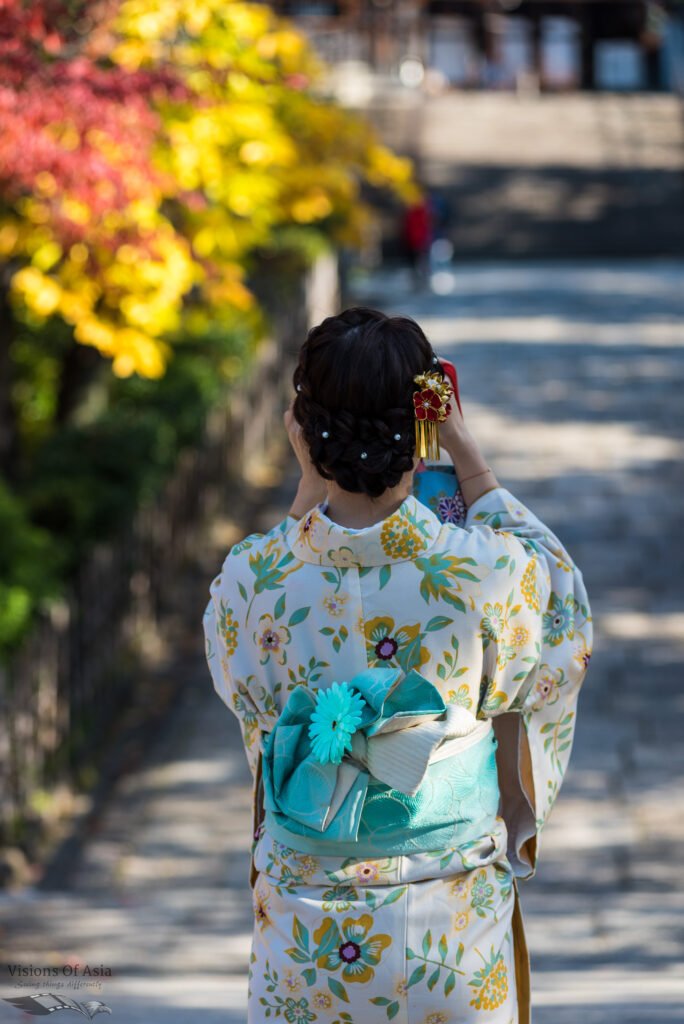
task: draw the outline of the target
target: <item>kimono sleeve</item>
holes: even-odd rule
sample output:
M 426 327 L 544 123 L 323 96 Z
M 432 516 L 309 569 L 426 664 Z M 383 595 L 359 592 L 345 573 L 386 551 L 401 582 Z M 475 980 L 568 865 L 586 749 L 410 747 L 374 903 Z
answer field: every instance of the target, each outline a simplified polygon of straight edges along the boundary
M 586 674 L 592 646 L 592 620 L 582 575 L 557 537 L 534 514 L 503 488 L 496 488 L 482 495 L 467 511 L 466 529 L 492 531 L 492 572 L 485 581 L 478 611 L 483 650 L 483 671 L 478 716 L 492 719 L 498 743 L 497 757 L 502 799 L 502 814 L 509 830 L 509 858 L 517 876 L 530 877 L 536 868 L 539 835 L 558 793 L 568 765 L 573 741 L 579 690 Z
M 234 656 L 240 644 L 244 641 L 234 609 L 235 603 L 231 598 L 228 575 L 232 563 L 228 557 L 221 573 L 210 584 L 210 598 L 203 617 L 206 657 L 215 691 L 224 703 L 238 718 L 246 754 L 251 773 L 255 778 L 260 753 L 262 748 L 262 733 L 270 731 L 277 717 L 277 709 L 272 695 L 266 686 L 252 674 L 247 673 L 243 679 L 235 669 Z

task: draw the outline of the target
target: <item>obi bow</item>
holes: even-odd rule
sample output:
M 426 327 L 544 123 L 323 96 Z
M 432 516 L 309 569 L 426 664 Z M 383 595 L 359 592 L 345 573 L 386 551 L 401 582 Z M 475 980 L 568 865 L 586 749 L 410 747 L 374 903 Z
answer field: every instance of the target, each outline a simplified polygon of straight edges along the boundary
M 411 797 L 421 788 L 429 764 L 452 750 L 450 739 L 460 742 L 478 739 L 491 723 L 479 722 L 471 713 L 460 707 L 445 704 L 436 687 L 415 670 L 404 675 L 400 669 L 370 668 L 354 676 L 344 687 L 347 700 L 340 703 L 342 724 L 350 741 L 343 759 L 341 746 L 337 746 L 337 762 L 321 755 L 327 747 L 311 721 L 322 701 L 303 685 L 293 689 L 273 731 L 265 737 L 263 757 L 264 807 L 283 826 L 297 825 L 332 840 L 356 839 L 369 784 L 374 780 Z

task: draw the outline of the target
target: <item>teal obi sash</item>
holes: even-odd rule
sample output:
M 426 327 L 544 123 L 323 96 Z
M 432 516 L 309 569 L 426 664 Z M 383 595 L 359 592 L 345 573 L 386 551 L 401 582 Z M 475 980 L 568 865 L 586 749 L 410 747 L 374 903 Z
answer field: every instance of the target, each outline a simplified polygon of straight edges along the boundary
M 322 855 L 365 857 L 398 855 L 461 845 L 476 840 L 494 830 L 499 804 L 499 789 L 495 755 L 496 743 L 490 722 L 479 721 L 465 709 L 445 704 L 436 687 L 416 671 L 403 675 L 400 669 L 377 668 L 358 673 L 347 685 L 365 701 L 361 720 L 351 734 L 351 748 L 340 762 L 321 763 L 308 732 L 318 698 L 304 686 L 294 688 L 275 727 L 264 739 L 263 762 L 265 828 L 275 839 L 298 851 Z

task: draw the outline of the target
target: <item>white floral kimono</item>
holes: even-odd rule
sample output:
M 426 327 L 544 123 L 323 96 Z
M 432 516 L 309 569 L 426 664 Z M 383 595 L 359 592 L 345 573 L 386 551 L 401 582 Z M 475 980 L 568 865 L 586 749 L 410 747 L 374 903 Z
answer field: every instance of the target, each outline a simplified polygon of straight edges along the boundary
M 249 1023 L 278 1020 L 293 1024 L 468 1024 L 522 1024 L 529 1020 L 529 972 L 515 879 L 534 873 L 539 833 L 558 793 L 571 752 L 578 694 L 592 650 L 591 616 L 581 574 L 556 536 L 504 488 L 495 488 L 470 505 L 463 525 L 439 520 L 452 498 L 429 507 L 411 495 L 392 516 L 369 528 L 354 531 L 333 523 L 320 505 L 300 520 L 289 517 L 265 535 L 252 535 L 232 549 L 213 583 L 204 621 L 208 661 L 216 691 L 238 718 L 255 784 L 256 825 L 252 874 L 255 920 L 249 977 Z M 371 857 L 316 853 L 304 842 L 291 845 L 270 832 L 262 810 L 262 758 L 281 714 L 297 686 L 315 692 L 378 667 L 419 674 L 447 709 L 456 704 L 480 724 L 491 718 L 499 804 L 480 830 L 470 816 L 468 841 Z M 381 787 L 415 810 L 415 798 Z

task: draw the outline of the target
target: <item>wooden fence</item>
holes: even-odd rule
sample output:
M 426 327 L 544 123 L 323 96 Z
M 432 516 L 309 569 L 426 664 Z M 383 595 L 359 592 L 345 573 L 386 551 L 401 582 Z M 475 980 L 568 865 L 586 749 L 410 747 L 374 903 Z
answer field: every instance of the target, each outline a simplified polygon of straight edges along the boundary
M 116 540 L 99 545 L 82 566 L 68 596 L 40 618 L 20 651 L 0 674 L 0 834 L 5 842 L 18 839 L 40 790 L 50 791 L 57 782 L 77 783 L 83 764 L 95 758 L 99 743 L 135 681 L 135 672 L 121 672 L 121 654 L 142 630 L 158 622 L 170 582 L 179 571 L 207 519 L 214 513 L 228 473 L 237 494 L 244 485 L 244 459 L 263 453 L 268 436 L 281 427 L 281 417 L 291 392 L 291 375 L 298 348 L 311 324 L 338 309 L 337 262 L 333 255 L 323 257 L 269 309 L 273 337 L 263 342 L 247 377 L 209 417 L 201 445 L 182 452 L 173 475 L 155 501 L 139 509 L 132 522 Z M 265 295 L 269 285 L 261 281 Z

